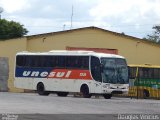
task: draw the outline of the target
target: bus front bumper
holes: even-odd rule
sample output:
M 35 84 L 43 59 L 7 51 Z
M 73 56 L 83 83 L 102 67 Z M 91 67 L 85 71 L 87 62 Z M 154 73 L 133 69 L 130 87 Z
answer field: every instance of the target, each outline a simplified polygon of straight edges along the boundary
M 105 94 L 128 94 L 128 89 L 104 89 L 101 91 Z

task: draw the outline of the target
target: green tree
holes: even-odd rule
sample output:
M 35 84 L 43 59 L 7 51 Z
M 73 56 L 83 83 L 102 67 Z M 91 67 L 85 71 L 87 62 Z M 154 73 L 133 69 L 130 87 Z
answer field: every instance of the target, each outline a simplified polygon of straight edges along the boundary
M 154 29 L 154 31 L 151 35 L 147 35 L 147 37 L 145 39 L 155 42 L 160 44 L 160 26 L 155 26 L 151 29 Z
M 12 21 L 8 21 L 4 19 L 0 19 L 0 40 L 10 39 L 15 38 L 21 37 L 27 34 L 28 32 L 26 28 L 24 28 L 24 26 L 17 22 Z

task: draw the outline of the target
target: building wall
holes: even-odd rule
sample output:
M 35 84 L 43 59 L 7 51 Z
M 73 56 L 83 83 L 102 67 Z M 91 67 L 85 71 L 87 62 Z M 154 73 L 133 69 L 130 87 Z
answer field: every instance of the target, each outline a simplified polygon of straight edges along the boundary
M 8 85 L 9 71 L 9 63 L 8 65 L 9 61 L 8 63 L 8 58 L 4 57 L 0 57 L 0 91 L 8 91 Z
M 126 37 L 118 35 L 112 33 L 97 29 L 85 29 L 83 30 L 78 30 L 55 34 L 49 36 L 45 36 L 33 37 L 28 40 L 27 45 L 27 50 L 30 51 L 47 51 L 61 49 L 66 49 L 66 46 L 75 47 L 80 47 L 99 48 L 103 48 L 118 49 L 118 53 L 123 56 L 126 57 L 129 64 L 149 64 L 160 65 L 160 44 L 159 46 L 148 42 L 141 41 L 137 39 L 130 37 Z
M 4 57 L 8 58 L 9 62 L 9 74 L 8 85 L 9 91 L 19 92 L 23 92 L 25 90 L 19 89 L 14 88 L 13 84 L 14 76 L 14 68 L 15 56 L 17 52 L 21 51 L 25 51 L 26 49 L 26 44 L 27 40 L 24 36 L 24 38 L 15 39 L 3 41 L 0 41 L 0 57 Z
M 8 83 L 9 91 L 16 92 L 22 92 L 25 90 L 14 88 L 13 83 L 14 77 L 14 68 L 15 54 L 20 51 L 26 51 L 41 52 L 53 50 L 65 50 L 67 46 L 74 47 L 98 48 L 100 48 L 118 49 L 118 54 L 123 56 L 126 57 L 129 64 L 149 64 L 160 65 L 160 46 L 158 45 L 153 44 L 149 42 L 139 41 L 141 40 L 130 37 L 126 37 L 122 35 L 123 36 L 111 33 L 113 32 L 107 32 L 103 30 L 99 29 L 93 29 L 89 28 L 91 29 L 75 30 L 65 32 L 61 32 L 49 34 L 26 37 L 4 41 L 0 41 L 0 57 L 7 57 L 9 61 L 9 76 Z

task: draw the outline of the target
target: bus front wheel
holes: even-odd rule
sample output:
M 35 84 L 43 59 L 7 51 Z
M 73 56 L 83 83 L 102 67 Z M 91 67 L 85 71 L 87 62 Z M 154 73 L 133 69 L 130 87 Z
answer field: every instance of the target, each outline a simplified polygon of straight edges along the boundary
M 51 92 L 45 91 L 45 88 L 43 83 L 42 83 L 38 83 L 37 88 L 37 93 L 40 95 L 48 96 L 50 93 Z

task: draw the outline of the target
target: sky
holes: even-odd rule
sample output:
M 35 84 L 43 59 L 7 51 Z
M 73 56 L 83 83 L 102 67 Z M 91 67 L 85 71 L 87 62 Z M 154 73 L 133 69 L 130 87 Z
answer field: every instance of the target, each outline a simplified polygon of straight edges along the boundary
M 128 35 L 140 38 L 146 37 L 148 34 L 152 34 L 153 30 L 152 27 L 156 25 L 160 25 L 160 0 L 0 0 L 0 7 L 2 7 L 4 11 L 0 14 L 2 19 L 12 20 L 18 22 L 23 25 L 29 31 L 28 35 L 42 34 L 43 33 L 54 32 L 66 30 L 86 27 L 93 26 L 120 33 L 124 33 Z

